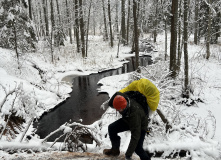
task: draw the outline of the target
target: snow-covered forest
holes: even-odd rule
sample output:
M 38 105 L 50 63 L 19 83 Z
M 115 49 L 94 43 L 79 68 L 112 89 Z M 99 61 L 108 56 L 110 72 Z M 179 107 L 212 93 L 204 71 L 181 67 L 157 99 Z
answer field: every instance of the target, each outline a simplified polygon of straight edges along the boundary
M 135 56 L 135 71 L 101 78 L 97 83 L 97 94 L 108 93 L 109 97 L 136 79 L 146 78 L 156 85 L 160 92 L 160 101 L 157 111 L 152 114 L 149 124 L 151 131 L 144 141 L 144 149 L 152 155 L 152 159 L 194 159 L 216 160 L 221 159 L 221 130 L 220 126 L 221 100 L 221 0 L 175 0 L 169 1 L 163 0 L 48 0 L 0 0 L 0 149 L 0 159 L 114 159 L 103 156 L 103 149 L 112 147 L 108 135 L 108 125 L 121 117 L 111 107 L 105 108 L 102 104 L 97 106 L 96 110 L 104 110 L 100 119 L 85 125 L 83 119 L 68 121 L 43 138 L 36 133 L 36 125 L 43 115 L 51 112 L 56 106 L 65 102 L 71 98 L 73 82 L 73 77 L 86 76 L 119 68 L 128 63 L 126 58 Z M 123 159 L 130 140 L 130 132 L 120 133 L 121 139 L 121 155 L 116 159 Z M 145 66 L 140 65 L 139 56 L 143 57 L 147 56 L 152 58 L 152 64 Z M 47 140 L 58 132 L 63 132 L 53 141 Z M 87 135 L 92 143 L 86 143 L 82 139 L 83 135 Z M 132 159 L 140 159 L 134 152 Z M 54 117 L 48 124 L 60 118 Z M 81 106 L 77 106 L 80 111 Z

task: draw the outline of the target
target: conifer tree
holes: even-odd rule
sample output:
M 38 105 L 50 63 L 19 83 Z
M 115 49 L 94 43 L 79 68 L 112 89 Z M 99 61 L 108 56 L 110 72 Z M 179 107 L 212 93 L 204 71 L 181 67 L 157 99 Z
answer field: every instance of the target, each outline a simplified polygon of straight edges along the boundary
M 28 5 L 25 1 L 20 1 L 23 3 L 19 3 L 21 2 L 17 0 L 4 0 L 0 2 L 0 47 L 14 49 L 18 50 L 18 52 L 32 51 L 36 49 L 35 42 L 37 41 L 36 38 L 35 32 L 33 27 L 29 16 L 27 11 Z

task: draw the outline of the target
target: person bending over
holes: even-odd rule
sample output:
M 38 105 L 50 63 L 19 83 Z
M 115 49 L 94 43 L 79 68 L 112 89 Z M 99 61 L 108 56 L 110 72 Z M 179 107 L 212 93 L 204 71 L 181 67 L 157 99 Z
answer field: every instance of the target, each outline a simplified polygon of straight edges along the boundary
M 144 139 L 147 131 L 148 123 L 149 113 L 156 110 L 159 102 L 160 93 L 156 86 L 152 82 L 147 79 L 140 79 L 133 82 L 123 89 L 115 93 L 106 104 L 107 105 L 117 110 L 122 116 L 122 117 L 108 126 L 108 131 L 110 140 L 112 145 L 112 149 L 104 149 L 103 152 L 105 155 L 112 156 L 118 156 L 120 153 L 120 136 L 117 134 L 126 131 L 131 131 L 131 137 L 129 145 L 127 150 L 125 154 L 126 159 L 131 159 L 131 157 L 134 152 L 139 156 L 141 160 L 150 160 L 149 155 L 144 151 L 143 146 Z

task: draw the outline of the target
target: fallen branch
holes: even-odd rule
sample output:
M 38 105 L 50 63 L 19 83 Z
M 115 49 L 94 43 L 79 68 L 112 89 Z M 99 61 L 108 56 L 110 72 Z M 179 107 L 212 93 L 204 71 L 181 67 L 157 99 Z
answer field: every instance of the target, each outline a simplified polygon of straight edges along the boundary
M 165 125 L 166 123 L 166 132 L 171 128 L 173 127 L 169 124 L 169 122 L 161 111 L 162 110 L 158 109 L 156 110 L 161 119 L 164 123 Z

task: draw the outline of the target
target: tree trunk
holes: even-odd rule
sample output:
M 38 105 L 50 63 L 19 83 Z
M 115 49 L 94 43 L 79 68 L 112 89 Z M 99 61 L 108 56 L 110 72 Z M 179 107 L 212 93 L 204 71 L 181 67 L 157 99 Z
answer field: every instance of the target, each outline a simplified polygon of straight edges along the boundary
M 58 15 L 58 19 L 59 23 L 57 24 L 61 25 L 61 18 L 60 11 L 59 7 L 58 0 L 56 0 L 57 10 Z
M 103 11 L 104 19 L 104 36 L 103 40 L 106 41 L 108 40 L 108 36 L 107 27 L 106 18 L 105 9 L 104 0 L 102 0 Z
M 165 31 L 165 58 L 164 58 L 166 62 L 167 58 L 167 19 L 166 15 L 164 19 L 165 24 L 164 28 L 165 27 L 164 29 Z
M 116 0 L 116 9 L 115 7 L 116 11 L 115 24 L 115 32 L 118 33 L 119 33 L 118 19 L 118 5 L 119 7 L 118 2 L 119 4 L 118 0 Z
M 130 0 L 128 0 L 128 11 L 127 24 L 127 37 L 126 35 L 127 42 L 127 46 L 129 43 L 129 36 L 130 22 Z
M 94 37 L 96 34 L 96 24 L 95 15 L 95 11 L 91 12 L 93 13 L 93 27 Z
M 53 0 L 50 1 L 51 3 L 50 7 L 51 5 L 51 19 L 52 31 L 54 31 L 55 27 L 55 22 L 54 15 L 54 11 Z
M 133 10 L 134 26 L 134 40 L 135 50 L 136 66 L 135 65 L 136 69 L 138 69 L 139 63 L 139 33 L 137 23 L 137 5 L 138 7 L 137 2 L 138 4 L 137 0 L 133 0 Z
M 47 36 L 49 36 L 49 29 L 48 16 L 47 2 L 47 0 L 43 0 L 43 8 L 45 21 L 46 35 Z
M 12 25 L 13 25 L 14 39 L 14 44 L 15 42 L 14 46 L 15 44 L 14 48 L 15 50 L 18 63 L 18 69 L 20 69 L 19 64 L 19 56 L 18 49 L 17 36 L 16 22 L 16 21 L 14 18 Z
M 39 31 L 40 29 L 39 34 L 39 38 L 41 36 L 45 36 L 44 27 L 43 20 L 42 19 L 42 15 L 41 8 L 39 8 L 39 19 L 40 23 L 40 27 Z M 40 7 L 40 3 L 38 0 L 38 4 Z
M 31 6 L 32 8 L 32 4 L 31 0 L 28 0 L 29 12 L 29 17 L 32 21 L 32 9 Z
M 79 4 L 80 18 L 80 25 L 81 39 L 81 45 L 82 57 L 85 58 L 85 39 L 84 38 L 85 34 L 84 27 L 83 12 L 82 0 L 79 0 Z
M 198 13 L 199 9 L 198 11 L 199 7 L 199 3 L 198 0 L 195 0 L 195 9 L 194 24 L 194 44 L 196 44 L 197 46 L 198 42 Z
M 188 12 L 189 8 L 188 4 L 188 0 L 184 0 L 184 36 L 183 34 L 184 38 L 184 75 L 185 73 L 184 78 L 185 76 L 184 83 L 184 91 L 183 93 L 185 98 L 189 98 L 189 89 L 188 87 L 189 83 L 188 68 Z
M 221 35 L 221 25 L 216 25 L 215 29 L 216 27 L 216 41 L 218 44 L 218 39 Z M 218 23 L 216 24 L 221 24 L 221 12 L 219 12 L 217 13 Z
M 171 77 L 175 78 L 176 76 L 176 67 L 177 69 L 176 62 L 177 45 L 177 28 L 178 6 L 178 0 L 172 0 L 172 6 L 171 11 L 172 15 L 171 20 L 171 36 L 170 53 L 170 65 Z
M 78 5 L 79 7 L 78 0 L 74 0 L 75 10 L 75 34 L 76 38 L 77 50 L 78 54 L 80 51 L 80 45 L 79 30 L 79 14 L 78 7 L 79 9 Z
M 50 1 L 51 5 L 50 4 L 51 8 L 51 26 L 52 24 L 51 31 L 51 43 L 50 41 L 51 45 L 51 51 L 52 63 L 54 63 L 53 47 L 54 44 L 53 43 L 54 36 L 55 24 L 54 15 L 53 0 Z
M 110 44 L 112 48 L 113 46 L 113 40 L 112 29 L 111 16 L 110 4 L 110 0 L 108 0 L 108 14 L 109 20 L 110 34 Z
M 154 34 L 153 32 L 154 37 L 154 41 L 156 44 L 157 35 L 158 21 L 158 0 L 156 0 L 155 5 L 156 6 L 155 11 L 155 16 L 153 24 L 154 22 Z
M 69 25 L 68 30 L 70 41 L 71 45 L 73 43 L 72 40 L 72 31 L 71 27 L 72 29 L 71 20 L 70 8 L 67 1 L 67 0 L 66 1 L 66 8 L 67 22 L 68 27 Z
M 177 66 L 177 70 L 180 71 L 181 60 L 182 52 L 182 48 L 181 50 L 182 42 L 181 44 L 182 40 L 181 41 L 182 34 L 182 30 L 181 32 L 182 28 L 181 30 L 182 26 L 181 20 L 182 18 L 182 9 L 181 8 L 182 0 L 179 0 L 179 4 L 180 2 L 179 7 L 179 14 L 178 29 L 178 51 Z
M 125 18 L 125 0 L 121 0 L 121 42 L 124 46 L 126 43 L 126 33 Z
M 146 1 L 144 0 L 140 2 L 139 1 L 139 6 L 141 7 L 138 7 L 142 9 L 139 10 L 138 23 L 139 28 L 138 26 L 139 30 L 139 37 L 143 38 L 144 34 L 143 35 L 144 31 L 143 32 L 144 28 L 145 27 L 143 27 L 145 19 L 144 14 L 145 16 L 145 8 L 144 10 Z
M 41 20 L 40 21 L 41 17 L 39 10 L 39 7 L 35 7 L 33 10 L 32 15 L 32 19 L 35 24 L 35 32 L 37 40 L 39 40 L 40 34 L 41 28 L 40 30 L 41 24 L 40 22 Z M 38 2 L 34 2 L 30 5 L 38 6 L 36 5 L 39 5 L 39 1 Z
M 206 49 L 206 55 L 207 53 L 206 58 L 207 59 L 209 59 L 210 55 L 210 44 L 211 34 L 210 36 L 211 32 L 211 0 L 208 0 L 208 4 L 209 2 L 208 7 L 208 23 L 207 34 Z
M 90 0 L 89 8 L 88 12 L 88 16 L 87 27 L 86 40 L 86 56 L 87 58 L 88 44 L 88 38 L 89 30 L 90 18 L 90 14 L 91 8 L 92 0 Z

